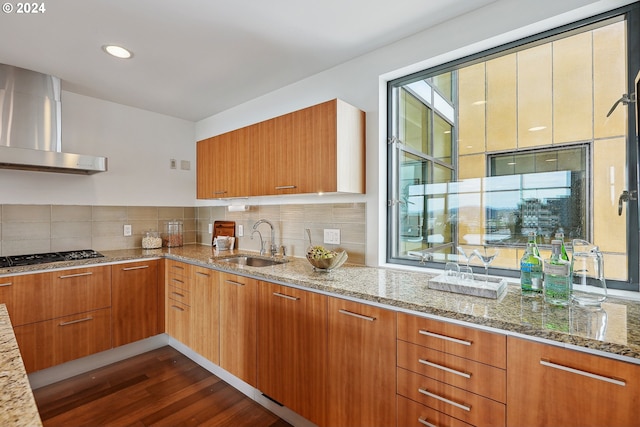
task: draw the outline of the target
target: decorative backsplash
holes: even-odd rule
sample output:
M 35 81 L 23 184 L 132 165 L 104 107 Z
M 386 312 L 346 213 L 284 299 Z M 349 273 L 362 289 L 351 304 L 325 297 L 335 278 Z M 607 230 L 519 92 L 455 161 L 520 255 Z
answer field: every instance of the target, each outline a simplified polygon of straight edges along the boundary
M 250 239 L 253 224 L 259 219 L 267 219 L 274 224 L 277 247 L 285 246 L 288 256 L 303 257 L 308 244 L 305 229 L 311 229 L 314 244 L 323 245 L 323 228 L 335 228 L 341 230 L 341 244 L 335 246 L 347 250 L 350 262 L 364 264 L 366 241 L 366 216 L 364 203 L 336 203 L 253 206 L 243 212 L 228 212 L 227 207 L 169 207 L 123 206 L 59 205 L 0 205 L 0 256 L 83 249 L 107 250 L 140 248 L 143 235 L 148 229 L 162 232 L 166 221 L 177 219 L 183 221 L 184 242 L 211 245 L 211 236 L 207 227 L 216 220 L 232 220 L 244 227 L 244 237 L 238 237 L 236 248 L 256 251 L 260 249 L 259 239 Z M 126 224 L 132 225 L 132 236 L 125 237 L 123 231 Z M 260 229 L 264 239 L 269 239 L 268 226 L 262 225 Z M 335 245 L 325 245 L 330 248 Z

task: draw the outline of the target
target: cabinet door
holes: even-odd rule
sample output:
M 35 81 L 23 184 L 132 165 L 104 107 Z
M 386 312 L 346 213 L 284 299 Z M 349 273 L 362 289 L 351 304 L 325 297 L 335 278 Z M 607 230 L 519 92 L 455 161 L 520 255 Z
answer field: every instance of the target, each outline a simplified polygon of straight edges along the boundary
M 396 420 L 395 392 L 396 350 L 396 317 L 395 312 L 380 308 L 335 298 L 328 298 L 328 399 L 327 403 L 328 413 L 327 426 L 395 426 Z
M 229 132 L 198 142 L 197 147 L 196 173 L 197 179 L 197 198 L 205 199 L 249 196 L 251 166 L 248 162 L 257 160 L 250 157 L 250 144 L 254 128 L 248 127 Z
M 191 346 L 190 335 L 190 306 L 184 304 L 180 302 L 167 298 L 166 315 L 166 327 L 165 327 L 167 334 L 182 343 L 190 347 Z
M 258 315 L 257 319 L 258 341 L 258 387 L 263 393 L 318 425 L 325 425 L 326 368 L 327 344 L 327 296 L 260 281 L 258 288 Z
M 120 346 L 158 334 L 157 322 L 158 314 L 157 302 L 158 298 L 158 260 L 152 260 L 139 262 L 115 265 L 111 265 L 112 285 L 113 347 Z
M 255 387 L 256 383 L 256 292 L 258 281 L 250 278 L 224 273 L 218 273 L 220 286 L 220 366 L 245 382 Z
M 41 322 L 15 327 L 14 331 L 27 372 L 33 372 L 102 351 L 111 349 L 111 310 L 107 308 L 101 310 L 93 311 Z
M 545 344 L 509 337 L 508 341 L 507 408 L 507 423 L 512 426 L 639 426 L 640 422 L 637 412 L 640 402 L 640 366 Z
M 191 299 L 191 319 L 190 317 L 191 328 L 190 347 L 199 354 L 203 356 L 215 364 L 219 364 L 219 288 L 217 278 L 217 273 L 213 270 L 201 267 L 193 267 Z

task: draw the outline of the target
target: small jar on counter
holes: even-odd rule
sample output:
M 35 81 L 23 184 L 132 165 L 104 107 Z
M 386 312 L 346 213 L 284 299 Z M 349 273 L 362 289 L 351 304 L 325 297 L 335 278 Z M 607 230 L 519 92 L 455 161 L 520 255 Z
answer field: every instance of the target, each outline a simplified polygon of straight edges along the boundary
M 156 249 L 162 247 L 162 239 L 159 232 L 150 230 L 145 232 L 144 236 L 142 238 L 142 249 Z
M 165 223 L 165 230 L 162 237 L 162 242 L 163 246 L 168 247 L 178 247 L 183 246 L 183 221 L 173 220 Z

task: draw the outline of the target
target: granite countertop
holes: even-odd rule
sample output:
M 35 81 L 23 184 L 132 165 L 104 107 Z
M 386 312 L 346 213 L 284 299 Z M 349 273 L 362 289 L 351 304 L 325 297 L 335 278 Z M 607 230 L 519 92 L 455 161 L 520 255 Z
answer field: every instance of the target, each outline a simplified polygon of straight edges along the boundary
M 17 427 L 22 426 L 29 427 L 42 426 L 42 424 L 33 394 L 27 376 L 5 304 L 0 303 L 0 391 L 0 409 L 0 425 Z
M 383 305 L 399 310 L 440 317 L 444 319 L 467 323 L 509 334 L 548 341 L 640 364 L 640 302 L 610 296 L 599 310 L 579 307 L 555 307 L 546 305 L 540 297 L 522 297 L 518 284 L 509 284 L 505 293 L 498 299 L 469 296 L 428 288 L 429 280 L 434 278 L 433 274 L 386 268 L 378 268 L 347 264 L 331 272 L 316 272 L 304 258 L 288 258 L 289 262 L 267 267 L 251 267 L 224 262 L 219 259 L 248 251 L 218 251 L 210 246 L 188 245 L 183 247 L 152 250 L 135 249 L 111 251 L 101 251 L 106 257 L 87 260 L 62 262 L 41 265 L 0 269 L 0 275 L 42 271 L 105 263 L 122 262 L 138 259 L 164 257 L 284 284 Z

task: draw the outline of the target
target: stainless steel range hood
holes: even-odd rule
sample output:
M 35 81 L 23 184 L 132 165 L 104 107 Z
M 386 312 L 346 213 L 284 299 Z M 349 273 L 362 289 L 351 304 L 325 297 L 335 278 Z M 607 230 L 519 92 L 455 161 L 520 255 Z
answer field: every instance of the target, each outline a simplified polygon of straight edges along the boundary
M 0 168 L 82 174 L 90 174 L 107 171 L 107 159 L 103 157 L 62 152 L 61 139 L 61 123 L 60 78 L 0 63 Z

